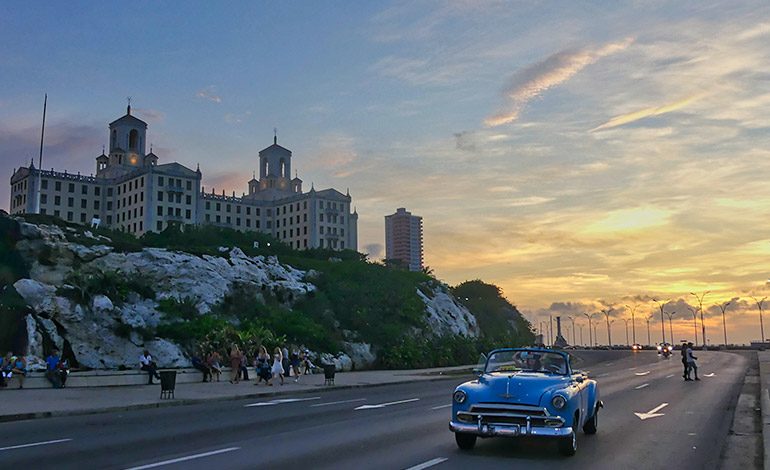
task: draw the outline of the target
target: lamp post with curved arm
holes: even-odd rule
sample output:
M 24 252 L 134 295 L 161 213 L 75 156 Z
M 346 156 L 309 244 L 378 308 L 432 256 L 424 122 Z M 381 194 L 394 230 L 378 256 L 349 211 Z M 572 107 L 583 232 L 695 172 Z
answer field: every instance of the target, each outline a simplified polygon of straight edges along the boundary
M 593 347 L 592 326 L 592 317 L 594 314 L 588 315 L 590 314 L 584 313 L 582 314 L 588 319 L 589 325 L 589 347 Z
M 729 301 L 722 304 L 715 303 L 720 309 L 722 313 L 723 320 L 724 340 L 725 349 L 727 349 L 727 344 L 726 326 L 725 315 L 725 311 L 727 307 L 731 302 Z
M 670 333 L 671 343 L 673 346 L 674 340 L 672 325 L 672 318 L 675 313 L 676 312 L 664 312 L 668 317 L 670 321 Z
M 625 324 L 626 340 L 626 346 L 629 346 L 628 324 L 628 322 L 631 320 L 626 318 L 621 318 L 621 319 Z
M 632 335 L 633 341 L 633 343 L 636 344 L 635 329 L 635 312 L 638 307 L 638 306 L 631 307 L 628 305 L 626 305 L 626 309 L 627 308 L 631 311 L 632 331 L 633 337 Z
M 615 308 L 611 308 L 608 310 L 602 309 L 600 310 L 605 316 L 607 324 L 608 340 L 608 346 L 612 347 L 611 337 L 610 324 L 611 323 L 609 319 L 610 314 L 614 309 Z
M 583 340 L 583 326 L 585 325 L 580 324 L 576 325 L 579 327 L 580 331 L 580 336 L 581 340 L 580 343 L 581 345 L 585 345 L 585 344 Z
M 687 309 L 690 310 L 693 316 L 694 325 L 695 345 L 696 347 L 697 345 L 697 315 L 698 309 L 687 306 Z
M 758 301 L 755 297 L 751 296 L 752 299 L 758 304 L 760 320 L 761 334 L 762 337 L 761 340 L 764 344 L 765 340 L 763 329 L 762 308 L 762 303 L 768 298 L 766 297 Z
M 611 350 L 613 347 L 611 340 L 611 339 L 609 336 L 609 328 L 608 331 L 608 345 Z M 614 319 L 609 322 L 610 325 L 614 323 L 616 320 Z
M 665 333 L 664 304 L 668 302 L 669 301 L 663 301 L 662 303 L 656 299 L 652 300 L 657 303 L 660 309 L 661 320 L 662 324 L 661 326 L 662 332 L 662 344 L 666 343 L 665 338 Z
M 702 308 L 703 298 L 711 291 L 706 291 L 700 296 L 699 296 L 693 292 L 689 293 L 694 296 L 698 299 L 701 319 L 702 333 L 702 338 L 703 350 L 707 349 L 707 345 L 706 332 L 704 319 L 703 306 Z
M 645 319 L 647 324 L 648 342 L 648 346 L 651 346 L 650 331 L 650 320 L 651 320 L 655 317 L 652 315 L 648 315 L 650 316 L 646 316 Z

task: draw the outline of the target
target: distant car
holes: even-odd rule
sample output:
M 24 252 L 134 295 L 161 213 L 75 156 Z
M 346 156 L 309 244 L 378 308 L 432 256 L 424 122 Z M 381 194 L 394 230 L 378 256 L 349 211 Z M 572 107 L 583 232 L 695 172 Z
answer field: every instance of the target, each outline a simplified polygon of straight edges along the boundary
M 575 455 L 577 448 L 577 431 L 582 428 L 586 434 L 596 434 L 599 408 L 603 407 L 597 383 L 581 371 L 572 371 L 568 353 L 545 349 L 499 349 L 491 352 L 482 369 L 478 369 L 478 379 L 460 384 L 453 393 L 452 419 L 449 424 L 450 430 L 455 433 L 456 443 L 463 450 L 473 449 L 478 437 L 483 438 L 501 436 L 508 437 L 529 436 L 548 437 L 556 439 L 560 452 L 565 455 Z
M 674 349 L 672 345 L 668 343 L 662 343 L 657 346 L 658 354 L 660 354 L 666 357 L 670 356 L 673 352 L 673 348 Z
M 641 350 L 644 348 L 639 344 L 633 344 L 631 348 L 631 349 L 635 351 Z

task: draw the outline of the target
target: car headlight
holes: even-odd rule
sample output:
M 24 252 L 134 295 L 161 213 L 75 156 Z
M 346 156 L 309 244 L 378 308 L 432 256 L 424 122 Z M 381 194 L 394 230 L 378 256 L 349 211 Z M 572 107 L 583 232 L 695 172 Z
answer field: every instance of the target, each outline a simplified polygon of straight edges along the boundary
M 461 404 L 465 402 L 467 398 L 467 393 L 462 390 L 456 390 L 453 395 L 453 399 L 456 403 Z
M 567 405 L 567 401 L 563 396 L 559 395 L 555 395 L 552 399 L 552 404 L 555 408 L 559 410 L 563 410 L 566 406 Z

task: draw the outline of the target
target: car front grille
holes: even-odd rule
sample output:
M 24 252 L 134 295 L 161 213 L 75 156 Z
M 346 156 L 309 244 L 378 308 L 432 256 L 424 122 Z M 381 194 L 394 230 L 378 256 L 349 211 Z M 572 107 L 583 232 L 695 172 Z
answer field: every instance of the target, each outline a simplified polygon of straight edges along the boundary
M 517 405 L 505 403 L 488 403 L 482 402 L 471 406 L 468 411 L 460 411 L 456 414 L 459 422 L 477 424 L 481 417 L 481 424 L 492 425 L 508 425 L 515 424 L 527 427 L 528 421 L 530 426 L 545 427 L 559 427 L 564 424 L 564 420 L 557 416 L 550 415 L 546 409 L 542 407 L 523 405 Z

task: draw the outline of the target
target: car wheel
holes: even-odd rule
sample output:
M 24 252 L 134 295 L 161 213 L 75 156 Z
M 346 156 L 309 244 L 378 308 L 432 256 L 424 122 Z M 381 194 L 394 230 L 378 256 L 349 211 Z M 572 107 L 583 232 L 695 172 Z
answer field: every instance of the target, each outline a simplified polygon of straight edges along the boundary
M 573 429 L 570 435 L 558 438 L 558 447 L 561 454 L 565 456 L 572 456 L 576 454 L 577 448 L 577 432 Z
M 459 448 L 465 450 L 471 450 L 475 445 L 478 436 L 472 434 L 462 433 L 455 433 L 456 442 Z
M 585 423 L 583 427 L 585 434 L 591 435 L 596 434 L 598 426 L 598 417 L 599 407 L 597 406 L 593 415 L 590 420 Z

